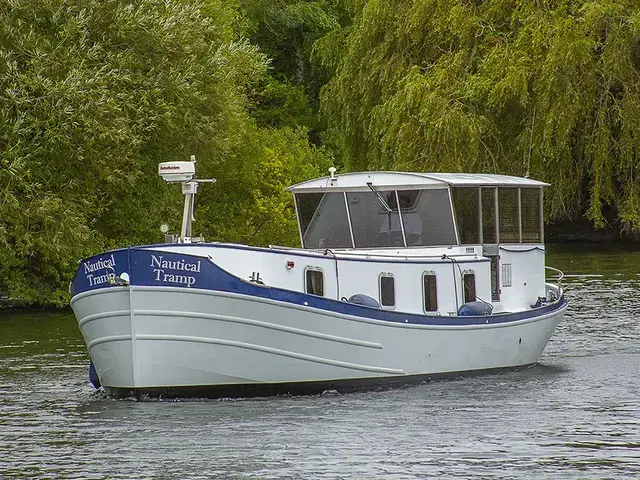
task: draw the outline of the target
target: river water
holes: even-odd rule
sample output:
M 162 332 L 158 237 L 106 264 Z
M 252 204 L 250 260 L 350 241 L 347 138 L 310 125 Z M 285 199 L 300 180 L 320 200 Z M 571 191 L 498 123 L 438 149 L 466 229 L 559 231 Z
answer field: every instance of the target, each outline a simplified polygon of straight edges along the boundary
M 550 479 L 616 479 L 640 477 L 640 252 L 618 247 L 550 246 L 547 263 L 563 270 L 568 275 L 564 283 L 570 303 L 564 322 L 560 325 L 537 366 L 524 371 L 434 383 L 383 392 L 227 401 L 115 401 L 92 389 L 87 378 L 88 357 L 72 314 L 0 312 L 0 478 L 103 479 L 194 479 L 217 478 L 244 479 L 396 479 L 449 478 Z

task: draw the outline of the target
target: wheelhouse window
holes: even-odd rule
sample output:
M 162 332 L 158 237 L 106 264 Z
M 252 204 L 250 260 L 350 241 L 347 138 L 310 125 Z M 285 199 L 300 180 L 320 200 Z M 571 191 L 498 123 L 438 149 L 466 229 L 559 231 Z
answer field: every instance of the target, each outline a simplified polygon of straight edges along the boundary
M 310 267 L 305 270 L 305 289 L 306 293 L 320 296 L 324 296 L 324 288 L 323 271 L 319 268 Z
M 481 243 L 479 225 L 479 189 L 470 187 L 456 187 L 451 190 L 452 194 L 457 226 L 461 244 L 477 244 Z
M 396 205 L 396 191 L 386 192 L 378 192 L 382 200 L 372 191 L 367 192 L 347 192 L 347 200 L 354 238 L 355 248 L 404 246 L 404 242 L 399 215 Z
M 462 245 L 482 243 L 486 244 L 509 243 L 543 243 L 542 205 L 542 188 L 536 187 L 483 187 L 479 188 L 463 187 L 454 187 L 451 189 L 455 213 L 456 224 Z
M 388 190 L 378 191 L 373 185 L 369 185 L 370 191 L 358 191 L 327 193 L 304 193 L 295 195 L 303 248 L 358 248 L 455 245 L 457 241 L 449 191 L 447 188 L 439 188 L 415 190 Z
M 349 211 L 356 248 L 381 247 L 452 245 L 457 244 L 449 195 L 447 189 L 364 192 L 351 192 L 347 194 Z
M 542 188 L 521 188 L 522 232 L 522 243 L 542 243 L 542 214 L 541 210 L 542 202 Z
M 499 209 L 499 238 L 501 243 L 520 243 L 520 225 L 519 198 L 519 188 L 498 188 Z
M 448 189 L 442 188 L 434 189 L 412 190 L 402 190 L 397 192 L 407 245 L 412 246 L 426 246 L 453 245 L 457 244 L 450 197 Z
M 382 273 L 379 278 L 380 303 L 383 308 L 395 308 L 395 281 L 393 275 L 389 273 Z
M 297 194 L 296 199 L 299 215 L 299 219 L 302 235 L 303 248 L 351 248 L 352 244 L 344 193 L 313 193 Z
M 498 242 L 496 227 L 496 187 L 482 187 L 481 190 L 482 222 L 482 243 L 487 244 L 494 244 Z
M 476 294 L 475 273 L 471 272 L 465 272 L 463 275 L 463 287 L 464 303 L 469 302 L 476 301 Z
M 423 290 L 424 308 L 425 312 L 434 312 L 438 311 L 437 296 L 437 284 L 436 277 L 435 273 L 431 272 L 425 272 L 423 275 Z

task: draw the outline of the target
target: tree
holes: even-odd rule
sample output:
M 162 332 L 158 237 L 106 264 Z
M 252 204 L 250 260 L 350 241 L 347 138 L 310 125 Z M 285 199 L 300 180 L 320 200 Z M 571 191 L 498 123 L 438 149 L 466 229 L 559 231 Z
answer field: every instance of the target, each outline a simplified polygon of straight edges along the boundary
M 218 182 L 210 187 L 204 186 L 198 194 L 196 220 L 194 231 L 207 233 L 209 240 L 259 245 L 277 244 L 291 246 L 301 246 L 292 194 L 284 189 L 299 182 L 327 174 L 327 170 L 331 165 L 331 156 L 324 148 L 310 147 L 307 138 L 308 131 L 301 127 L 294 129 L 286 127 L 271 129 L 254 127 L 251 134 L 246 136 L 244 145 L 215 167 L 213 173 Z M 174 216 L 174 226 L 178 227 L 179 216 Z
M 310 136 L 316 143 L 320 143 L 319 135 L 324 126 L 318 121 L 319 93 L 320 88 L 327 80 L 325 71 L 317 66 L 313 60 L 313 46 L 318 39 L 338 26 L 349 18 L 339 0 L 243 0 L 241 4 L 247 32 L 252 43 L 256 44 L 270 59 L 270 73 L 253 91 L 252 99 L 254 104 L 251 113 L 260 125 L 272 127 L 286 126 L 294 129 L 299 126 L 305 126 L 310 132 Z
M 481 171 L 525 175 L 553 183 L 547 198 L 552 218 L 587 216 L 597 228 L 606 225 L 605 210 L 615 207 L 620 227 L 626 232 L 640 231 L 640 186 L 637 169 L 640 134 L 640 5 L 630 0 L 560 0 L 552 1 L 474 0 L 370 0 L 366 2 L 348 2 L 355 7 L 354 25 L 346 29 L 337 28 L 318 45 L 318 57 L 337 72 L 321 93 L 321 107 L 330 129 L 329 139 L 342 149 L 343 161 L 352 169 L 384 168 L 432 171 Z
M 180 193 L 163 187 L 157 175 L 157 164 L 162 161 L 188 158 L 191 153 L 215 163 L 237 147 L 250 122 L 246 114 L 246 87 L 266 72 L 267 60 L 252 46 L 236 36 L 233 23 L 236 13 L 221 0 L 208 2 L 206 7 L 196 2 L 163 2 L 148 0 L 133 3 L 116 0 L 11 0 L 0 3 L 0 283 L 8 287 L 13 298 L 29 302 L 63 304 L 68 300 L 66 288 L 79 258 L 116 246 L 148 242 Z

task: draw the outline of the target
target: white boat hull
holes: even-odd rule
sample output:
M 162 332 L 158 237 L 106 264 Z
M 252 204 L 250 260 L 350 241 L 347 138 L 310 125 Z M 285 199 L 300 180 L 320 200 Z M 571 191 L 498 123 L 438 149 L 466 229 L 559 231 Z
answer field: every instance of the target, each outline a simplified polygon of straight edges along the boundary
M 523 367 L 537 363 L 567 306 L 560 285 L 547 285 L 542 210 L 542 181 L 497 175 L 363 172 L 318 179 L 292 186 L 303 248 L 253 246 L 204 242 L 191 237 L 194 197 L 198 185 L 193 162 L 164 162 L 158 170 L 167 182 L 181 182 L 185 200 L 181 235 L 168 243 L 115 250 L 82 260 L 71 285 L 72 305 L 91 357 L 90 379 L 115 395 L 194 396 L 249 396 L 279 393 L 312 393 L 334 388 L 341 391 L 412 383 L 440 377 Z
M 499 369 L 511 369 L 536 364 L 564 312 L 566 304 L 561 298 L 554 308 L 539 309 L 541 313 L 515 320 L 503 314 L 503 321 L 462 325 L 401 323 L 333 312 L 309 306 L 230 292 L 179 287 L 131 286 L 89 290 L 75 296 L 72 305 L 102 385 L 114 395 L 195 396 L 248 396 L 278 393 L 311 393 L 329 389 L 348 390 L 388 385 L 402 385 L 444 376 L 479 373 Z

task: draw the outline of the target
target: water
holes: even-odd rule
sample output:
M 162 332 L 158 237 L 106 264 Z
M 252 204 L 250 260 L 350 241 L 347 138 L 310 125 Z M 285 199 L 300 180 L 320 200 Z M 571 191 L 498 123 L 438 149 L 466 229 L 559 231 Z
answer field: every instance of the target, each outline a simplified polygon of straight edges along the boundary
M 565 319 L 550 342 L 538 366 L 521 372 L 428 384 L 399 390 L 353 394 L 227 401 L 136 402 L 111 400 L 94 391 L 88 382 L 86 350 L 72 316 L 65 314 L 0 314 L 0 478 L 212 479 L 420 479 L 424 478 L 587 479 L 640 478 L 640 251 L 568 246 L 550 248 L 548 263 L 564 270 L 570 305 Z

